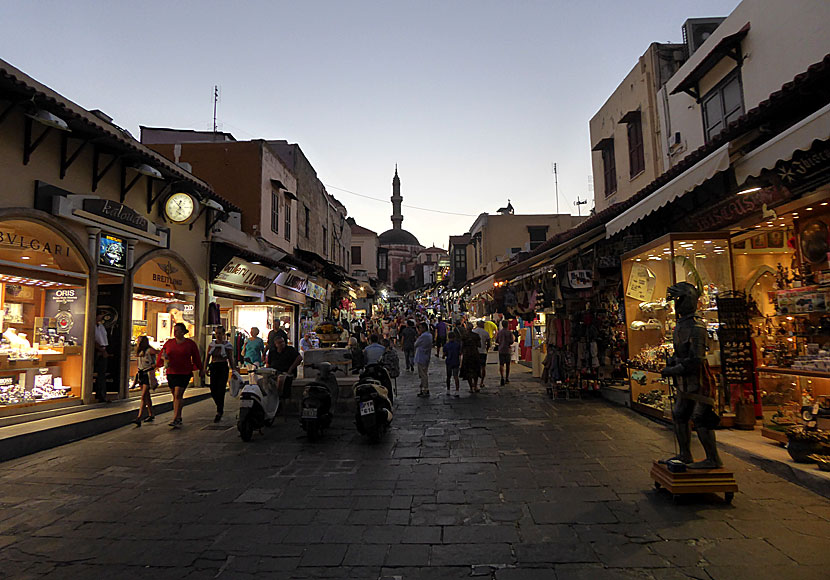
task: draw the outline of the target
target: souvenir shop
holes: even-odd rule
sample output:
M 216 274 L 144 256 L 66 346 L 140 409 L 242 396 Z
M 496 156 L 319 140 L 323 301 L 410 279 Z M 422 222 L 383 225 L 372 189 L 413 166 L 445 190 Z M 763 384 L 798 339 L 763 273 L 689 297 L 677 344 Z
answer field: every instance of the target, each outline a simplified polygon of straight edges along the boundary
M 20 408 L 48 403 L 58 404 L 63 400 L 72 403 L 82 399 L 85 371 L 85 355 L 91 347 L 88 337 L 94 321 L 89 320 L 89 280 L 90 264 L 83 249 L 78 246 L 54 224 L 22 217 L 0 220 L 0 414 L 19 412 Z
M 698 309 L 708 328 L 707 361 L 719 379 L 718 407 L 724 427 L 752 428 L 760 419 L 763 437 L 784 443 L 787 429 L 806 422 L 830 430 L 830 241 L 830 141 L 815 142 L 808 150 L 789 152 L 786 160 L 776 159 L 763 166 L 753 165 L 750 155 L 733 168 L 737 189 L 732 181 L 732 194 L 701 203 L 706 188 L 687 194 L 698 211 L 673 211 L 685 217 L 670 224 L 673 229 L 695 233 L 669 233 L 623 256 L 626 322 L 630 346 L 629 365 L 632 407 L 646 414 L 670 421 L 671 385 L 659 375 L 671 350 L 671 339 L 674 322 L 673 303 L 665 300 L 666 288 L 679 281 L 689 281 L 703 291 Z M 669 219 L 663 211 L 648 217 L 650 225 Z
M 157 350 L 161 349 L 166 341 L 173 337 L 172 329 L 175 324 L 182 323 L 188 328 L 188 337 L 196 337 L 196 301 L 198 286 L 196 279 L 191 275 L 180 259 L 167 252 L 155 252 L 156 256 L 146 260 L 136 268 L 133 277 L 133 293 L 131 303 L 131 332 L 129 377 L 136 377 L 138 365 L 135 349 L 138 339 L 144 335 L 148 336 L 150 346 Z M 156 379 L 159 385 L 167 385 L 165 370 L 162 366 L 156 370 Z M 137 389 L 139 385 L 131 384 L 127 386 L 131 389 Z

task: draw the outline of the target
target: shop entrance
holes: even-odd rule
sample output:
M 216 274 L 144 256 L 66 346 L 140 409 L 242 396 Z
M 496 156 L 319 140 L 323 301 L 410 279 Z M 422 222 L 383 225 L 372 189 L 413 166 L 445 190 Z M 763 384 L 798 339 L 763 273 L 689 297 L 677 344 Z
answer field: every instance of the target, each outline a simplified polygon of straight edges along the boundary
M 122 333 L 124 322 L 122 314 L 123 310 L 124 288 L 123 278 L 109 275 L 102 275 L 98 288 L 97 313 L 101 313 L 104 317 L 102 322 L 107 331 L 108 345 L 107 349 L 108 355 L 106 369 L 106 393 L 120 393 L 120 387 L 122 383 L 121 369 L 123 360 L 122 355 L 123 350 Z M 117 282 L 113 283 L 114 278 Z

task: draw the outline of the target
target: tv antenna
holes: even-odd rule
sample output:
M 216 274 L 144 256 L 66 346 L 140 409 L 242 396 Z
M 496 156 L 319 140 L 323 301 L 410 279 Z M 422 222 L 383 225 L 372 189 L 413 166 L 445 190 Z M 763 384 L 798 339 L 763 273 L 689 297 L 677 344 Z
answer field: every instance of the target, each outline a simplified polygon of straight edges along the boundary
M 214 93 L 213 116 L 213 133 L 217 133 L 217 104 L 219 100 L 220 96 L 219 86 L 215 84 L 214 89 Z
M 579 216 L 581 216 L 581 210 L 580 206 L 583 205 L 587 204 L 588 200 L 580 200 L 578 195 L 577 199 L 574 203 L 577 207 Z
M 552 162 L 552 172 L 554 176 L 555 182 L 556 209 L 556 213 L 559 214 L 559 207 L 558 184 L 557 164 Z

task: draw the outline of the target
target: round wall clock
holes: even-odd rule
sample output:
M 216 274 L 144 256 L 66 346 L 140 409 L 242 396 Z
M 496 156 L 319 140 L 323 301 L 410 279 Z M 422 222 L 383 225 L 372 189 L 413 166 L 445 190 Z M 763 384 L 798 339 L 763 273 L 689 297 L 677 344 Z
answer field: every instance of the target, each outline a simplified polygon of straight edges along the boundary
M 167 219 L 174 223 L 180 224 L 188 222 L 195 214 L 197 204 L 195 198 L 191 195 L 187 193 L 174 193 L 167 198 L 164 208 Z

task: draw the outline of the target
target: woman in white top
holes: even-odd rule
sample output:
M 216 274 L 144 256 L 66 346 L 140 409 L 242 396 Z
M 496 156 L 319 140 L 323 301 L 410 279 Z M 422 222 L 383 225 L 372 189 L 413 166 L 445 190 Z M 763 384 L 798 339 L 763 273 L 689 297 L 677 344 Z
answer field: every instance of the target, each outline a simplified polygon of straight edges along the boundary
M 213 422 L 219 422 L 223 416 L 225 392 L 227 386 L 230 369 L 236 370 L 233 352 L 233 345 L 226 339 L 225 330 L 221 325 L 215 329 L 215 339 L 209 344 L 206 360 L 210 382 L 211 395 L 216 405 L 217 413 Z
M 141 389 L 141 402 L 137 417 L 134 421 L 135 426 L 140 428 L 142 420 L 142 416 L 145 406 L 149 415 L 143 420 L 146 422 L 152 422 L 154 418 L 150 393 L 150 388 L 155 389 L 157 386 L 155 375 L 155 371 L 158 351 L 150 346 L 148 337 L 144 335 L 139 338 L 136 350 L 136 354 L 138 361 L 138 370 L 137 381 Z

